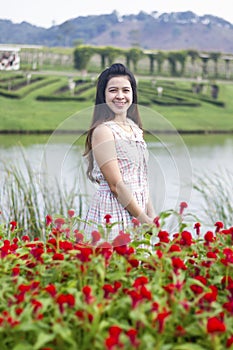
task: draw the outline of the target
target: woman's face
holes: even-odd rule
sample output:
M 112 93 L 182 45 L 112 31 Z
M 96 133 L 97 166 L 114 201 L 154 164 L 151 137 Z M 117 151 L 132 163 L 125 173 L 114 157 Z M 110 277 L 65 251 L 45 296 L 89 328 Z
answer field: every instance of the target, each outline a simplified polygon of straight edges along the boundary
M 133 101 L 133 94 L 131 85 L 129 80 L 127 76 L 117 76 L 110 79 L 107 84 L 105 92 L 105 99 L 106 103 L 113 112 L 117 115 L 127 114 L 127 111 Z

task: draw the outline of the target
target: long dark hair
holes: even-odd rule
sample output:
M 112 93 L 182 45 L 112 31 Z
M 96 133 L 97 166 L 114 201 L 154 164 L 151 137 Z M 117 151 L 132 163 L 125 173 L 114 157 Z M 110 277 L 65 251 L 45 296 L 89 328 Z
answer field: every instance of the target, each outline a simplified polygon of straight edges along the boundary
M 86 137 L 85 148 L 84 156 L 87 156 L 88 162 L 87 176 L 93 181 L 92 173 L 93 167 L 92 142 L 92 135 L 95 128 L 99 125 L 108 120 L 112 120 L 115 116 L 113 112 L 107 105 L 105 99 L 105 92 L 108 81 L 112 78 L 118 76 L 127 76 L 131 85 L 133 97 L 132 104 L 129 108 L 127 112 L 127 117 L 131 119 L 142 129 L 142 124 L 137 105 L 138 101 L 137 92 L 137 84 L 134 76 L 130 70 L 120 63 L 113 63 L 110 67 L 105 69 L 98 77 L 96 90 L 95 105 L 93 113 L 92 121 Z

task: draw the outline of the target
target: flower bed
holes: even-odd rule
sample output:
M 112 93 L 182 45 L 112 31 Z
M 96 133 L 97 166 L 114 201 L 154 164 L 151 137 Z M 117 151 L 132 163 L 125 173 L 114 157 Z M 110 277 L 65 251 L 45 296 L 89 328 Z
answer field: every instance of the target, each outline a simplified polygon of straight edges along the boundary
M 1 350 L 66 350 L 98 349 L 116 350 L 120 349 L 197 350 L 220 350 L 233 348 L 233 227 L 225 228 L 220 221 L 215 224 L 213 231 L 203 232 L 199 223 L 194 223 L 196 233 L 195 238 L 183 224 L 178 232 L 170 234 L 161 227 L 161 220 L 156 218 L 152 234 L 158 238 L 155 243 L 151 244 L 151 235 L 138 225 L 136 219 L 133 233 L 136 240 L 130 240 L 130 234 L 121 232 L 111 243 L 103 241 L 99 232 L 93 232 L 91 240 L 86 243 L 82 233 L 74 228 L 74 213 L 70 210 L 67 219 L 47 217 L 43 234 L 45 238 L 30 238 L 30 233 L 23 235 L 13 220 L 8 228 L 4 225 L 0 226 L 1 239 L 0 248 L 0 338 Z M 108 216 L 106 226 L 111 229 L 110 215 Z

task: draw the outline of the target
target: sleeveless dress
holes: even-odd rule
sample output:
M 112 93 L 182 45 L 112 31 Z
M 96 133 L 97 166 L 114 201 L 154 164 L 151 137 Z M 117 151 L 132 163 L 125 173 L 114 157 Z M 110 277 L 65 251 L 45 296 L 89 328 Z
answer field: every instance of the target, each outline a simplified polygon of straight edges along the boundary
M 108 121 L 103 123 L 110 128 L 113 134 L 114 138 L 118 163 L 121 174 L 124 182 L 131 191 L 134 197 L 137 201 L 142 210 L 146 210 L 149 195 L 148 176 L 148 153 L 147 146 L 143 138 L 143 132 L 131 119 L 127 118 L 127 120 L 131 127 L 132 132 L 130 133 L 124 130 L 120 125 L 113 121 Z M 104 229 L 106 226 L 106 222 L 104 218 L 107 213 L 111 215 L 110 221 L 113 225 L 108 237 L 111 241 L 118 235 L 120 231 L 128 232 L 133 227 L 132 216 L 119 202 L 111 191 L 107 182 L 105 179 L 94 158 L 94 165 L 92 173 L 93 177 L 98 181 L 99 185 L 97 190 L 93 197 L 88 210 L 85 221 L 90 224 L 85 224 L 84 231 L 85 236 L 90 238 L 91 232 L 94 230 L 98 230 L 98 225 L 101 225 Z

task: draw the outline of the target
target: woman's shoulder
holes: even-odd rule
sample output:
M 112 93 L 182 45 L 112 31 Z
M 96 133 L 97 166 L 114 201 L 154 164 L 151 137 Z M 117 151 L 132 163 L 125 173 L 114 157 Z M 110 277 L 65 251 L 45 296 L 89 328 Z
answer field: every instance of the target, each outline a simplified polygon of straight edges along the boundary
M 106 123 L 103 123 L 99 125 L 93 130 L 92 139 L 95 142 L 100 142 L 113 139 L 114 138 L 113 134 L 111 130 Z

